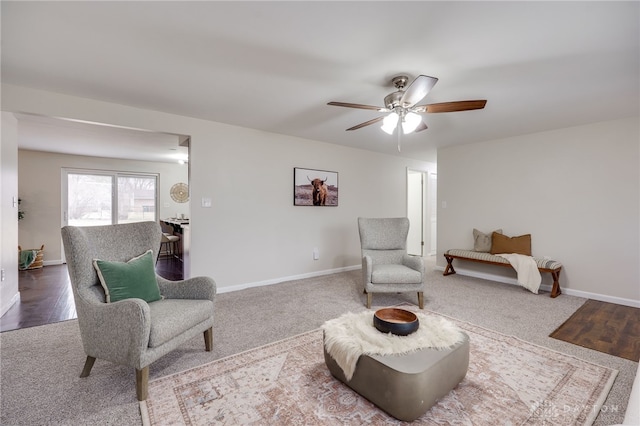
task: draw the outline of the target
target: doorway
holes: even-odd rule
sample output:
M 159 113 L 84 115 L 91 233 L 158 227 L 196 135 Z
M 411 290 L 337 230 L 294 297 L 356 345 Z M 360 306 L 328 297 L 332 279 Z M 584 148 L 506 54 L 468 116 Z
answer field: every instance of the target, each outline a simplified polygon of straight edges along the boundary
M 436 255 L 436 238 L 437 220 L 436 213 L 437 191 L 437 173 L 418 170 L 407 169 L 407 216 L 410 222 L 410 227 L 407 242 L 407 250 L 410 255 L 427 256 Z

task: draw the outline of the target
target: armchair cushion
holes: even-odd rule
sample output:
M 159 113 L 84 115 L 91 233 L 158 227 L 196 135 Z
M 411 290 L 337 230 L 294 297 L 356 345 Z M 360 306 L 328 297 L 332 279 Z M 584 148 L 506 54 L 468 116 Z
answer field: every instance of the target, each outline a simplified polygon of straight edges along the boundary
M 203 322 L 207 321 L 213 315 L 214 307 L 214 302 L 209 300 L 167 299 L 163 299 L 149 304 L 151 322 L 150 327 L 149 342 L 148 346 L 151 348 L 157 347 L 184 333 L 184 331 L 192 328 Z
M 96 259 L 92 260 L 101 284 L 104 289 L 107 303 L 115 302 L 120 300 L 132 298 L 139 298 L 148 302 L 153 302 L 161 299 L 161 295 L 156 277 L 152 250 L 148 250 L 143 254 L 133 258 L 127 262 L 107 261 Z
M 397 264 L 374 264 L 373 267 L 371 281 L 374 284 L 418 284 L 422 283 L 422 273 L 403 265 Z

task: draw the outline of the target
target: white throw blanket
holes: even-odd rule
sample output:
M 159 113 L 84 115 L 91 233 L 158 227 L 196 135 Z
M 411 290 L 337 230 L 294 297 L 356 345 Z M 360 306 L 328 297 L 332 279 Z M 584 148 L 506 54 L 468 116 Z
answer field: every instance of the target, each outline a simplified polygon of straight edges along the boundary
M 526 288 L 537 295 L 542 279 L 535 260 L 530 256 L 512 253 L 513 254 L 495 254 L 507 260 L 517 272 L 517 280 L 520 285 Z
M 419 327 L 417 331 L 407 336 L 399 336 L 378 331 L 373 324 L 374 311 L 365 311 L 360 313 L 347 313 L 335 319 L 325 322 L 322 326 L 325 336 L 324 344 L 327 351 L 342 369 L 347 380 L 351 380 L 358 360 L 361 355 L 387 355 L 408 353 L 423 348 L 446 349 L 463 340 L 465 336 L 460 329 L 449 321 L 441 317 L 416 313 L 419 321 Z

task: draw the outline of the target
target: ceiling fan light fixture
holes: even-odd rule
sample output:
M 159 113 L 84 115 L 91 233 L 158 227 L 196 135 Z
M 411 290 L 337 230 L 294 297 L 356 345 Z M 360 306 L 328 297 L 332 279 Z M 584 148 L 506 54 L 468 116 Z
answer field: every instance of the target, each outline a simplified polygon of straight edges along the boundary
M 393 134 L 393 133 L 397 126 L 399 117 L 398 113 L 392 112 L 383 119 L 383 124 L 381 127 L 381 129 L 390 135 Z
M 403 118 L 402 123 L 403 134 L 408 134 L 413 132 L 421 122 L 421 117 L 417 114 L 412 112 L 408 112 Z

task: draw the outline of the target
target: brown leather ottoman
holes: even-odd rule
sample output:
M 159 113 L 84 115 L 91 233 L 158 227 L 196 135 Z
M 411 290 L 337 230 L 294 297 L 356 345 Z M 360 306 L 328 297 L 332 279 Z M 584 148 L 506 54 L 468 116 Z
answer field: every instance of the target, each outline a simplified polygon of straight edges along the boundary
M 440 350 L 427 348 L 406 354 L 385 356 L 375 355 L 362 355 L 359 359 L 352 379 L 347 381 L 342 369 L 324 348 L 324 354 L 326 365 L 333 376 L 395 418 L 405 421 L 412 421 L 423 415 L 441 398 L 447 394 L 460 383 L 466 374 L 469 362 L 469 337 L 464 333 L 464 340 L 448 349 Z

